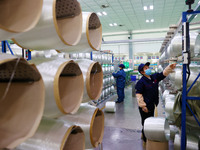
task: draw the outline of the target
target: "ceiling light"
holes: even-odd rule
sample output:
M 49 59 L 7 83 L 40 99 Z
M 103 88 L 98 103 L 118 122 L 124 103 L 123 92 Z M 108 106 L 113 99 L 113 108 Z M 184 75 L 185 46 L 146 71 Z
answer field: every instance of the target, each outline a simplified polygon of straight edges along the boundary
M 113 26 L 113 24 L 109 24 L 109 26 Z
M 96 13 L 100 16 L 102 16 L 102 13 L 100 12 Z
M 152 5 L 150 5 L 150 9 L 153 10 L 154 6 Z
M 154 22 L 154 19 L 151 19 L 151 22 Z
M 112 24 L 115 26 L 117 26 L 117 23 Z
M 108 15 L 107 14 L 105 11 L 101 13 L 104 15 Z
M 147 24 L 149 21 L 150 20 L 146 20 Z
M 144 6 L 144 10 L 147 10 L 147 6 Z

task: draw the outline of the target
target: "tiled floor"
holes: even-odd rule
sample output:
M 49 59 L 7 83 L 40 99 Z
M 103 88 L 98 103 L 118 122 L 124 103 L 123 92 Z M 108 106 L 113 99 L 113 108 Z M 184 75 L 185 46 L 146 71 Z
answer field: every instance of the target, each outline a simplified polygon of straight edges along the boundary
M 101 148 L 96 148 L 96 150 L 125 150 L 144 150 L 143 143 L 141 139 L 141 124 L 140 115 L 138 109 L 137 102 L 135 97 L 132 97 L 132 89 L 133 88 L 129 87 L 125 89 L 125 99 L 124 103 L 116 104 L 116 113 L 106 113 L 105 111 L 105 129 L 103 141 L 102 146 Z M 162 108 L 162 104 L 160 103 L 158 107 L 158 116 L 163 116 L 164 118 L 164 109 Z

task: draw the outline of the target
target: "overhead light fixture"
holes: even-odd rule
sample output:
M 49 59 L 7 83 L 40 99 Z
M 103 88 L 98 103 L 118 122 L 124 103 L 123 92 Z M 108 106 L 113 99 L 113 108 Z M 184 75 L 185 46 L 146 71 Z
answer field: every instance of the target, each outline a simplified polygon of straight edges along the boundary
M 149 21 L 150 20 L 146 20 L 147 24 Z
M 147 10 L 147 6 L 142 7 L 145 9 L 143 10 Z
M 108 15 L 107 14 L 105 11 L 101 13 L 104 15 Z
M 109 24 L 109 26 L 113 26 L 113 24 Z
M 100 16 L 102 16 L 102 13 L 100 12 L 96 13 Z
M 150 5 L 150 10 L 153 10 L 154 8 L 154 6 L 152 5 Z
M 115 26 L 117 26 L 117 23 L 112 24 Z
M 151 22 L 154 22 L 154 19 L 151 19 Z

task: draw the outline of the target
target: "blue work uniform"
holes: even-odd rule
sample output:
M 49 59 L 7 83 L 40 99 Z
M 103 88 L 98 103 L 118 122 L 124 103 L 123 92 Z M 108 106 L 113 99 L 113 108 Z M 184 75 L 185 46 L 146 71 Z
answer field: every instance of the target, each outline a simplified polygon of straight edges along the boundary
M 154 115 L 155 104 L 157 106 L 159 102 L 159 94 L 158 90 L 159 82 L 165 78 L 165 75 L 164 77 L 163 72 L 160 73 L 156 73 L 150 76 L 151 79 L 146 78 L 148 77 L 143 76 L 137 83 L 135 87 L 136 91 L 136 94 L 142 94 L 142 95 L 144 99 L 145 104 L 146 102 L 146 106 L 148 109 L 148 113 L 145 113 L 139 106 L 139 110 L 141 117 L 141 122 L 143 127 L 144 125 L 144 120 L 149 117 L 153 117 Z M 146 143 L 146 138 L 144 134 L 144 130 L 142 128 L 143 139 Z
M 111 74 L 116 78 L 117 78 L 116 83 L 117 89 L 118 101 L 116 102 L 120 102 L 124 101 L 124 96 L 125 98 L 124 94 L 125 82 L 126 74 L 123 69 L 119 69 L 121 70 L 116 73 Z

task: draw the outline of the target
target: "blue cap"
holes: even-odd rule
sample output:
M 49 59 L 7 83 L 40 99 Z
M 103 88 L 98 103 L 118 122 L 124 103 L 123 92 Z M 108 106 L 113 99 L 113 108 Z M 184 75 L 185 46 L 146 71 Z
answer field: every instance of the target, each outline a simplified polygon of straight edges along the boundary
M 120 64 L 119 67 L 124 68 L 125 68 L 124 64 Z
M 142 63 L 139 65 L 138 70 L 139 72 L 142 71 L 142 70 L 144 66 L 149 66 L 151 64 L 148 62 L 144 64 Z

